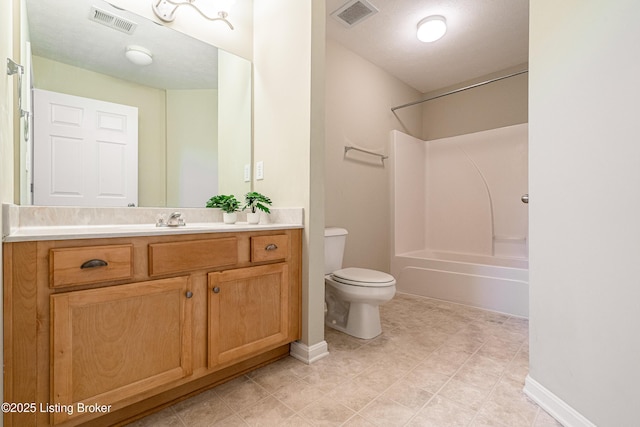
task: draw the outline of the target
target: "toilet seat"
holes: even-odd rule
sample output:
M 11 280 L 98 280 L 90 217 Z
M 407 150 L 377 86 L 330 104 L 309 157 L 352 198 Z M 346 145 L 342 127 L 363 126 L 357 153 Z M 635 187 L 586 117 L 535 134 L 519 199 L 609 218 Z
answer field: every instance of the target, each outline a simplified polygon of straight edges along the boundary
M 339 283 L 355 286 L 366 287 L 387 287 L 395 285 L 395 278 L 388 274 L 380 271 L 368 269 L 352 267 L 338 270 L 331 274 L 332 279 Z

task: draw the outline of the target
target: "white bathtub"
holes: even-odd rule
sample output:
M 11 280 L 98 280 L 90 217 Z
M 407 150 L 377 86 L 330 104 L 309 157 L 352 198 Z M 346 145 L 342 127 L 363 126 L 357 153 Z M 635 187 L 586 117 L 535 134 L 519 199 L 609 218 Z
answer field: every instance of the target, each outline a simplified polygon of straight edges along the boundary
M 467 254 L 448 253 L 423 250 L 396 255 L 392 260 L 391 271 L 397 281 L 397 290 L 401 292 L 449 301 L 523 317 L 528 317 L 528 263 L 527 259 L 506 258 Z

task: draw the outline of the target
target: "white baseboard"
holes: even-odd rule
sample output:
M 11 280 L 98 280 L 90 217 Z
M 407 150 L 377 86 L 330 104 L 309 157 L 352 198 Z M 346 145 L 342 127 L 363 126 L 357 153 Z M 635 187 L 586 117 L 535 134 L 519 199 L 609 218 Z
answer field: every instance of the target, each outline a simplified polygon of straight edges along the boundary
M 319 360 L 329 355 L 327 341 L 322 341 L 311 346 L 307 346 L 307 345 L 298 341 L 296 341 L 290 344 L 290 355 L 295 358 L 307 364 L 310 364 Z
M 529 376 L 527 376 L 525 382 L 524 393 L 565 427 L 596 427 L 594 424 L 550 391 Z

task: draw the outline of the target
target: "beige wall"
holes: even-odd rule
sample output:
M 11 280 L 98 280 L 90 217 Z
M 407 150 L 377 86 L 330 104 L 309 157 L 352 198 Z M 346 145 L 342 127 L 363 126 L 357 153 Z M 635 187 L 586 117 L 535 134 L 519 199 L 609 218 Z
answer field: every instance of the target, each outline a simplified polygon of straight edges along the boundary
M 407 109 L 396 116 L 389 109 L 394 106 L 419 99 L 420 93 L 336 42 L 327 39 L 326 60 L 326 138 L 325 161 L 325 221 L 327 226 L 339 226 L 347 229 L 349 233 L 344 261 L 344 266 L 355 266 L 390 271 L 390 168 L 388 160 L 383 168 L 378 158 L 351 151 L 345 157 L 344 146 L 350 145 L 387 154 L 390 152 L 390 132 L 394 129 L 401 129 L 418 136 L 421 132 L 420 108 Z
M 165 145 L 166 137 L 166 96 L 164 90 L 143 86 L 37 56 L 33 56 L 34 87 L 42 89 L 138 107 L 138 116 L 139 139 L 138 143 L 139 157 L 138 205 L 143 206 L 166 206 L 166 175 L 165 171 L 166 155 Z
M 270 197 L 278 207 L 295 206 L 304 208 L 305 231 L 303 245 L 303 345 L 312 346 L 324 340 L 323 312 L 324 302 L 323 258 L 323 229 L 324 225 L 322 153 L 324 141 L 323 113 L 324 109 L 323 73 L 324 67 L 324 0 L 274 0 L 267 2 L 254 2 L 254 161 L 264 161 L 264 180 L 254 181 L 254 189 Z
M 526 73 L 423 103 L 423 126 L 421 139 L 430 140 L 493 129 L 528 122 L 528 75 Z M 423 99 L 456 89 L 526 69 L 527 63 L 523 65 L 462 83 L 439 91 L 424 94 Z M 410 109 L 419 107 L 407 107 Z
M 325 139 L 325 45 L 326 41 L 325 28 L 326 0 L 311 0 L 310 21 L 311 38 L 310 55 L 310 131 L 309 156 L 306 160 L 309 164 L 309 189 L 305 197 L 305 210 L 309 213 L 305 215 L 306 233 L 305 249 L 303 253 L 303 263 L 307 265 L 303 269 L 304 281 L 308 281 L 306 294 L 303 298 L 303 309 L 309 311 L 303 320 L 303 325 L 308 321 L 308 326 L 303 328 L 303 342 L 310 344 L 316 342 L 325 343 L 324 338 L 324 231 L 325 221 L 324 208 L 325 204 L 324 161 Z
M 239 200 L 243 200 L 244 196 L 251 188 L 251 173 L 248 181 L 244 181 L 244 168 L 247 164 L 251 172 L 252 159 L 252 65 L 250 61 L 221 50 L 218 54 L 218 158 L 225 160 L 218 163 L 219 177 L 219 194 L 234 194 Z
M 640 95 L 640 51 L 637 46 L 640 35 L 640 2 L 633 0 L 606 2 L 595 0 L 538 0 L 530 3 L 530 123 L 529 127 L 530 197 L 530 372 L 526 388 L 549 410 L 564 419 L 563 425 L 638 426 L 638 397 L 640 337 L 636 329 L 640 323 L 640 261 L 640 153 L 638 117 L 638 101 Z
M 167 206 L 192 207 L 205 207 L 207 200 L 218 192 L 218 90 L 166 90 L 167 121 L 166 128 L 166 156 L 168 160 L 166 164 L 166 176 Z

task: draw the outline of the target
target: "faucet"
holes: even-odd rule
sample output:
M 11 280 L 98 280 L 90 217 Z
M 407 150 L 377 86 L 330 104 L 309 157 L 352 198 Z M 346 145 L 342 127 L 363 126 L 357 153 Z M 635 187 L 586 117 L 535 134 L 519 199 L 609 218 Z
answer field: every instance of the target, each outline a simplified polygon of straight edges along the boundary
M 180 218 L 180 212 L 173 212 L 167 219 L 167 225 L 170 227 L 174 227 L 179 224 Z
M 170 227 L 185 226 L 186 224 L 183 217 L 181 219 L 181 212 L 172 212 L 166 220 L 161 216 L 157 219 L 156 226 L 159 227 Z

